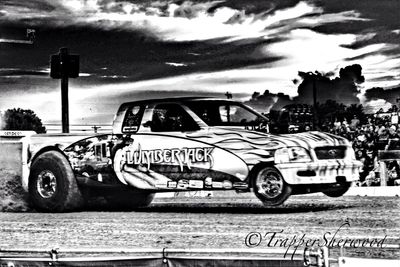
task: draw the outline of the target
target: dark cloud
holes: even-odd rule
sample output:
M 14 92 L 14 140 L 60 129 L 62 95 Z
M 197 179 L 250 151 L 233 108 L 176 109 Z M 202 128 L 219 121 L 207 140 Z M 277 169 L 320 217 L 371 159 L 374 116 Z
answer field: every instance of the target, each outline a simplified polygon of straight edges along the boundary
M 174 2 L 180 6 L 178 8 L 174 10 L 173 16 L 176 17 L 181 17 L 191 19 L 197 17 L 199 12 L 203 11 L 205 9 L 211 10 L 217 3 L 211 3 L 213 2 L 207 3 L 195 3 L 184 1 L 180 2 Z
M 341 81 L 353 83 L 358 83 L 356 84 L 362 83 L 365 81 L 365 77 L 362 74 L 362 67 L 358 64 L 354 64 L 354 65 L 344 67 L 346 68 L 341 68 L 339 74 L 339 78 L 336 78 L 335 81 Z
M 386 44 L 381 48 L 380 48 L 378 52 L 370 52 L 364 53 L 360 55 L 345 59 L 349 61 L 359 60 L 371 56 L 378 54 L 380 55 L 393 56 L 397 56 L 400 52 L 400 34 L 395 32 L 386 30 L 382 28 L 370 33 L 371 37 L 367 38 L 360 38 L 354 42 L 350 44 L 346 45 L 342 45 L 342 47 L 353 49 L 359 49 L 365 47 L 369 45 L 380 44 L 378 45 Z M 368 35 L 367 31 L 364 35 Z M 400 28 L 400 24 L 398 27 Z
M 368 45 L 383 43 L 389 44 L 393 44 L 398 45 L 400 42 L 400 34 L 396 34 L 398 33 L 392 31 L 388 31 L 383 28 L 382 28 L 377 31 L 372 31 L 372 36 L 369 38 L 360 38 L 351 44 L 349 45 L 343 45 L 343 47 L 345 47 L 353 49 L 358 49 L 364 47 Z M 368 32 L 364 33 L 368 35 Z
M 289 96 L 282 93 L 278 93 L 276 94 L 272 93 L 268 90 L 265 90 L 263 94 L 261 94 L 258 92 L 254 92 L 250 100 L 246 101 L 245 103 L 260 112 L 267 113 L 272 109 L 277 110 L 279 110 L 285 106 L 289 104 L 293 103 L 293 101 Z
M 313 91 L 314 81 L 316 88 L 317 102 L 324 103 L 328 100 L 335 100 L 336 102 L 348 105 L 360 102 L 356 95 L 360 92 L 357 86 L 357 84 L 363 83 L 365 79 L 362 73 L 362 69 L 360 65 L 356 64 L 339 69 L 339 77 L 333 77 L 333 72 L 328 72 L 326 75 L 318 72 L 298 72 L 302 80 L 298 87 L 298 96 L 292 99 L 289 96 L 282 93 L 275 94 L 271 93 L 267 90 L 261 95 L 259 92 L 254 92 L 250 100 L 245 103 L 262 112 L 266 112 L 271 109 L 275 110 L 279 110 L 285 106 L 293 103 L 308 104 L 313 104 Z M 296 79 L 293 82 L 298 83 Z M 380 91 L 376 94 L 379 95 Z
M 319 5 L 323 7 L 325 14 L 334 13 L 343 11 L 344 5 L 346 10 L 353 10 L 359 13 L 362 20 L 354 21 L 350 23 L 346 22 L 342 22 L 327 23 L 323 25 L 319 25 L 312 28 L 315 31 L 328 34 L 348 34 L 346 33 L 359 34 L 362 36 L 373 35 L 371 38 L 359 38 L 349 45 L 344 45 L 344 47 L 355 49 L 362 48 L 369 45 L 378 44 L 393 44 L 393 47 L 383 49 L 378 53 L 389 54 L 394 54 L 398 55 L 400 52 L 400 34 L 393 32 L 400 29 L 399 11 L 400 9 L 400 1 L 396 0 L 382 0 L 378 1 L 374 0 L 358 0 L 346 1 L 345 5 L 344 4 L 343 0 L 333 0 L 329 1 L 316 1 Z M 362 59 L 364 56 L 360 56 Z
M 0 49 L 1 65 L 9 68 L 22 69 L 18 75 L 29 75 L 40 74 L 28 71 L 24 73 L 23 69 L 48 68 L 50 55 L 58 53 L 59 47 L 68 47 L 71 53 L 80 54 L 80 72 L 89 73 L 93 76 L 80 78 L 81 83 L 117 82 L 138 81 L 187 74 L 203 72 L 227 70 L 255 66 L 277 61 L 282 58 L 278 56 L 266 56 L 256 51 L 268 44 L 279 42 L 279 38 L 269 40 L 253 39 L 224 43 L 219 40 L 175 42 L 158 40 L 156 37 L 140 31 L 110 30 L 101 30 L 91 27 L 76 27 L 54 28 L 50 26 L 36 28 L 36 41 L 33 45 L 3 44 Z M 7 25 L 3 24 L 3 28 L 13 32 L 23 33 L 27 28 L 12 24 Z M 166 62 L 181 64 L 180 68 Z
M 260 112 L 268 112 L 270 108 L 274 105 L 277 99 L 277 95 L 275 94 L 270 93 L 269 90 L 265 90 L 263 94 L 261 94 L 258 92 L 254 92 L 250 100 L 244 103 L 248 105 Z
M 15 10 L 15 9 L 22 10 L 20 9 L 30 12 L 32 12 L 36 10 L 40 11 L 49 12 L 55 10 L 55 7 L 51 4 L 45 1 L 39 0 L 21 1 L 17 0 L 2 0 L 0 6 L 2 9 Z
M 345 59 L 345 61 L 350 61 L 361 60 L 367 57 L 371 56 L 376 55 L 376 54 L 375 50 L 374 52 L 363 53 L 363 54 L 351 57 Z M 381 49 L 380 54 L 382 51 Z
M 354 10 L 360 13 L 360 17 L 369 19 L 367 20 L 359 21 L 355 21 L 351 23 L 340 23 L 336 22 L 316 27 L 315 30 L 326 33 L 356 33 L 365 32 L 365 29 L 374 29 L 377 33 L 380 29 L 395 30 L 399 28 L 399 16 L 397 11 L 400 10 L 400 1 L 396 0 L 382 0 L 378 1 L 374 0 L 354 0 L 350 1 L 336 0 L 332 0 L 328 1 L 316 1 L 317 4 L 324 8 L 324 13 L 327 14 L 341 12 L 344 10 Z
M 354 103 L 359 103 L 359 100 L 356 95 L 360 92 L 357 84 L 363 83 L 365 79 L 362 73 L 362 67 L 357 64 L 348 66 L 344 68 L 340 68 L 339 77 L 333 78 L 328 77 L 325 75 L 318 72 L 299 72 L 299 76 L 303 79 L 298 88 L 298 95 L 295 99 L 296 102 L 300 103 L 313 104 L 313 87 L 316 86 L 316 92 L 317 102 L 324 103 L 328 100 L 335 100 L 336 102 L 348 105 Z
M 239 10 L 244 10 L 247 14 L 251 13 L 256 14 L 266 15 L 273 14 L 275 11 L 295 6 L 297 4 L 301 1 L 299 0 L 271 0 L 267 1 L 251 0 L 230 0 L 226 1 L 222 1 L 213 6 L 209 8 L 208 12 L 211 13 L 217 9 L 221 7 L 228 7 Z
M 370 100 L 374 100 L 383 99 L 388 102 L 392 104 L 398 104 L 399 101 L 400 103 L 400 86 L 395 88 L 389 89 L 385 89 L 377 87 L 366 90 L 365 95 L 365 96 L 368 101 Z

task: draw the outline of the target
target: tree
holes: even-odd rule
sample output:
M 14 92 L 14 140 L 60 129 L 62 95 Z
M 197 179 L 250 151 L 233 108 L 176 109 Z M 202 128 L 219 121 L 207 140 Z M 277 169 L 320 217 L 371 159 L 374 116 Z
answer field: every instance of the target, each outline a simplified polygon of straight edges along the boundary
M 355 116 L 363 123 L 367 122 L 366 121 L 366 116 L 364 112 L 364 109 L 362 104 L 352 104 L 346 108 L 346 112 L 345 115 L 347 120 L 350 121 Z
M 46 129 L 43 125 L 41 120 L 35 113 L 35 112 L 29 109 L 13 108 L 15 109 L 7 109 L 1 117 L 2 127 L 3 130 L 32 130 L 38 133 L 46 133 Z
M 318 114 L 318 122 L 323 123 L 327 120 L 330 122 L 334 122 L 336 118 L 337 119 L 341 121 L 344 119 L 344 115 L 346 107 L 344 104 L 336 102 L 335 100 L 328 100 L 323 104 L 319 104 L 319 102 L 317 106 Z

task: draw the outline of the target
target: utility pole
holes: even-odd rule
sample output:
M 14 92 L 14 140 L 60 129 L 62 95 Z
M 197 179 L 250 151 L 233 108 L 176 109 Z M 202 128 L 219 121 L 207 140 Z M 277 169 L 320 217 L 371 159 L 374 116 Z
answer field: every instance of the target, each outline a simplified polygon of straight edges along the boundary
M 317 92 L 316 79 L 316 75 L 311 76 L 313 77 L 313 111 L 314 115 L 313 116 L 313 120 L 314 130 L 317 130 L 318 119 L 317 116 Z
M 309 74 L 312 80 L 312 84 L 313 100 L 313 130 L 316 130 L 317 128 L 318 123 L 317 108 L 317 85 L 316 83 L 318 79 L 318 74 L 312 73 L 313 72 L 308 72 L 308 76 Z
M 59 53 L 60 57 L 61 80 L 61 98 L 62 120 L 62 132 L 65 133 L 69 133 L 69 109 L 68 88 L 68 49 L 66 48 L 61 48 Z
M 61 102 L 62 124 L 62 133 L 69 133 L 69 110 L 68 87 L 68 78 L 75 78 L 79 77 L 79 55 L 73 55 L 69 53 L 67 48 L 64 47 L 59 49 L 59 54 L 51 55 L 50 60 L 50 74 L 51 78 L 57 79 L 61 79 Z

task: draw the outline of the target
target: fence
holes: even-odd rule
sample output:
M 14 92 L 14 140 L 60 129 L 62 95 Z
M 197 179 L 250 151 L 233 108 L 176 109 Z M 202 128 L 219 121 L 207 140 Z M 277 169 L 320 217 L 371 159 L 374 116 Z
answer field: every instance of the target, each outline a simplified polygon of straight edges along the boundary
M 106 249 L 102 250 L 80 249 L 63 249 L 42 250 L 16 249 L 14 250 L 0 249 L 0 260 L 0 266 L 104 266 L 152 266 L 156 267 L 173 266 L 230 266 L 234 267 L 238 266 L 268 266 L 297 267 L 304 266 L 303 252 L 290 250 L 289 253 L 295 254 L 294 258 L 280 258 L 274 255 L 285 253 L 286 249 L 252 249 L 248 250 L 238 249 L 174 249 L 163 248 L 165 249 Z M 77 255 L 98 254 L 104 255 L 99 257 L 60 257 L 61 254 L 73 254 Z M 34 253 L 44 255 L 47 257 L 17 256 L 23 254 L 30 254 Z M 114 254 L 114 256 L 104 256 L 105 254 Z M 245 255 L 248 256 L 235 256 L 235 254 Z M 115 254 L 121 254 L 124 256 L 115 256 Z
M 330 251 L 327 247 L 319 248 L 311 248 L 307 247 L 302 250 L 287 249 L 281 248 L 255 249 L 172 249 L 168 248 L 158 249 L 52 249 L 48 250 L 44 249 L 4 249 L 0 248 L 0 266 L 103 266 L 196 266 L 251 266 L 269 266 L 292 267 L 308 266 L 313 267 L 331 267 L 335 266 L 342 267 L 365 266 L 385 266 L 389 267 L 400 266 L 400 260 L 396 259 L 372 259 L 340 256 L 336 258 L 329 258 Z M 399 245 L 390 245 L 394 249 L 399 249 Z M 88 256 L 86 255 L 100 254 L 103 256 Z M 73 257 L 66 257 L 69 253 L 76 256 Z M 39 256 L 32 256 L 32 254 L 39 254 Z M 290 255 L 283 258 L 282 255 Z

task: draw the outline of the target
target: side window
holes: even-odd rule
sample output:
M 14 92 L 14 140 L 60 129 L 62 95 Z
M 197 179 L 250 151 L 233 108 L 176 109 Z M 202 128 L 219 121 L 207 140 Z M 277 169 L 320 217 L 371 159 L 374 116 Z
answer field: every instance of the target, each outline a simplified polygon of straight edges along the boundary
M 219 107 L 219 111 L 222 124 L 223 123 L 233 125 L 251 125 L 251 124 L 259 121 L 259 120 L 258 116 L 239 106 L 233 105 L 223 105 Z
M 95 145 L 94 147 L 95 155 L 96 157 L 100 158 L 101 156 L 101 147 L 99 145 Z
M 122 129 L 122 132 L 130 133 L 134 132 L 133 133 L 138 131 L 143 113 L 143 111 L 141 107 L 137 105 L 138 106 L 133 106 L 128 109 L 125 117 Z
M 194 131 L 200 129 L 196 123 L 184 109 L 180 106 L 176 104 L 159 104 L 154 109 L 152 118 L 151 129 L 154 132 L 164 132 L 183 131 L 181 132 L 188 131 Z
M 207 124 L 210 125 L 217 125 L 221 123 L 221 120 L 219 110 L 219 106 L 212 105 L 202 102 L 191 102 L 193 103 L 189 103 L 189 106 L 192 111 Z

